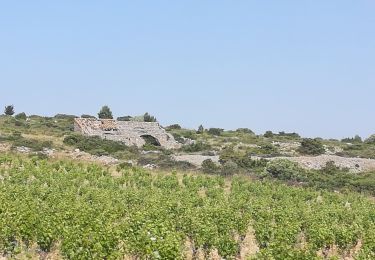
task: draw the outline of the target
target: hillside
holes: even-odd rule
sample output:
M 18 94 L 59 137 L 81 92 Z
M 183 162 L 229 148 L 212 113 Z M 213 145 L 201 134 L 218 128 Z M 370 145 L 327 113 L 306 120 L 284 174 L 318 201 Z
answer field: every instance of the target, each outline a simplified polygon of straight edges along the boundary
M 219 128 L 191 130 L 174 125 L 165 128 L 181 145 L 180 149 L 168 150 L 153 143 L 147 143 L 142 147 L 128 146 L 119 142 L 84 136 L 73 131 L 74 116 L 58 115 L 53 117 L 30 116 L 23 120 L 4 115 L 0 117 L 0 205 L 0 249 L 5 258 L 26 259 L 200 259 L 331 259 L 375 259 L 375 253 L 375 162 L 375 144 L 371 139 L 364 141 L 355 139 L 339 140 L 305 139 L 294 133 L 268 133 L 257 135 L 248 129 L 225 131 Z

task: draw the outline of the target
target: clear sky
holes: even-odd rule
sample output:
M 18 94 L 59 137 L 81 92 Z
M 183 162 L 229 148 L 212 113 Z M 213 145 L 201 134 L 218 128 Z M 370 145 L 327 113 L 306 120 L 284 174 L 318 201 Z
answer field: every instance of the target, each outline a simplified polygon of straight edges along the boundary
M 177 123 L 195 129 L 200 125 L 230 129 L 248 127 L 259 133 L 269 130 L 278 131 L 295 131 L 305 136 L 317 136 L 339 138 L 358 134 L 365 137 L 375 132 L 375 0 L 307 0 L 231 1 L 211 0 L 87 1 L 49 1 L 0 1 L 0 106 L 14 104 L 17 112 L 25 111 L 29 114 L 53 115 L 57 113 L 80 114 L 96 114 L 102 105 L 108 104 L 116 116 L 141 114 L 147 111 L 156 116 L 163 125 Z

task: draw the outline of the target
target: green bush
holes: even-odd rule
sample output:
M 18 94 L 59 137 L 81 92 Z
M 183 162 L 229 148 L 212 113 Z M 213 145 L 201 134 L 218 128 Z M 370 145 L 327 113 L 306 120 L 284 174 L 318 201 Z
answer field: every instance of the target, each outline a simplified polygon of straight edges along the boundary
M 357 135 L 353 138 L 345 138 L 341 140 L 341 142 L 348 143 L 361 143 L 363 142 L 361 137 Z
M 271 161 L 267 164 L 267 165 L 265 169 L 265 175 L 268 176 L 278 179 L 286 181 L 305 181 L 306 179 L 306 171 L 299 167 L 297 163 L 290 161 L 286 159 L 276 159 Z
M 300 138 L 300 135 L 297 133 L 293 133 L 295 132 L 291 133 L 287 133 L 283 131 L 282 131 L 277 135 L 281 136 L 293 138 Z
M 124 143 L 108 140 L 102 139 L 96 136 L 84 136 L 76 134 L 72 134 L 65 137 L 63 142 L 67 145 L 72 146 L 88 153 L 96 155 L 110 155 L 115 156 L 117 152 L 126 151 L 130 151 L 134 153 L 138 153 L 138 149 L 134 147 L 127 147 Z
M 255 134 L 251 129 L 247 128 L 239 128 L 235 131 L 239 133 L 252 134 L 252 135 Z
M 218 172 L 220 168 L 217 164 L 210 159 L 207 159 L 203 161 L 201 167 L 203 172 L 209 174 L 213 174 L 218 173 Z
M 34 151 L 42 151 L 44 147 L 45 148 L 52 148 L 52 142 L 50 141 L 43 141 L 32 139 L 20 138 L 18 139 L 13 141 L 13 147 L 21 147 L 21 146 L 30 148 L 31 149 Z
M 266 138 L 272 138 L 274 135 L 272 131 L 266 131 L 264 135 L 262 135 Z
M 183 146 L 182 149 L 185 152 L 198 152 L 210 150 L 212 147 L 208 144 L 204 143 L 200 141 L 199 141 L 192 144 Z
M 146 122 L 157 122 L 157 119 L 153 116 L 152 116 L 148 113 L 146 112 L 143 117 L 145 123 Z
M 324 146 L 320 140 L 316 139 L 304 138 L 306 139 L 303 139 L 299 148 L 298 147 L 298 152 L 305 155 L 317 155 L 324 154 L 325 152 Z
M 117 117 L 117 120 L 120 121 L 131 121 L 132 119 L 132 117 L 130 116 L 125 116 L 121 117 Z
M 91 115 L 86 114 L 82 114 L 81 117 L 82 118 L 95 119 L 96 119 L 96 117 Z
M 219 136 L 223 133 L 224 129 L 218 128 L 209 128 L 208 133 L 215 136 Z
M 21 113 L 20 113 L 16 115 L 15 114 L 15 119 L 20 120 L 26 120 L 27 119 L 27 115 L 23 112 Z
M 364 143 L 371 144 L 375 144 L 375 134 L 373 135 L 372 135 L 364 141 L 366 142 Z
M 53 117 L 56 119 L 65 119 L 74 120 L 72 119 L 77 118 L 77 116 L 73 115 L 61 114 L 57 114 Z
M 237 164 L 233 161 L 228 161 L 224 163 L 221 168 L 221 175 L 226 176 L 230 176 L 239 173 L 239 168 Z
M 203 134 L 205 130 L 203 126 L 204 125 L 201 125 L 198 127 L 197 134 Z
M 173 124 L 171 125 L 166 127 L 167 130 L 179 130 L 183 128 L 178 124 Z

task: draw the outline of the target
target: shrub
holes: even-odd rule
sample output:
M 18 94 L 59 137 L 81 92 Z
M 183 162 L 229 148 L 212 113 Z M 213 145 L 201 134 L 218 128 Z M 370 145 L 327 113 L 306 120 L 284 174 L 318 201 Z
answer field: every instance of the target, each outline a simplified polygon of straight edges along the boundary
M 215 136 L 219 136 L 223 133 L 224 129 L 218 128 L 210 128 L 208 131 L 208 133 Z
M 125 116 L 121 117 L 117 117 L 117 120 L 120 121 L 131 121 L 132 119 L 132 117 L 130 116 Z
M 197 133 L 200 134 L 204 133 L 204 129 L 203 125 L 200 125 L 198 128 Z
M 157 119 L 153 116 L 152 116 L 148 113 L 146 112 L 143 117 L 145 123 L 146 122 L 157 122 Z
M 106 105 L 102 107 L 98 114 L 98 117 L 101 119 L 113 119 L 113 115 L 110 109 L 107 105 Z
M 167 130 L 179 130 L 183 128 L 178 124 L 173 124 L 171 125 L 166 127 Z
M 21 146 L 30 148 L 31 149 L 34 151 L 42 151 L 44 147 L 45 148 L 52 148 L 52 142 L 50 141 L 42 141 L 34 139 L 27 139 L 22 137 L 13 141 L 13 147 L 21 147 Z
M 199 141 L 192 144 L 183 146 L 182 149 L 183 151 L 188 152 L 198 152 L 212 149 L 210 145 Z
M 207 159 L 203 161 L 201 166 L 204 173 L 213 174 L 217 173 L 219 171 L 220 167 L 214 162 L 210 159 Z
M 345 138 L 341 140 L 341 142 L 348 143 L 361 143 L 363 142 L 361 137 L 358 135 L 357 135 L 353 138 Z
M 77 116 L 73 115 L 61 114 L 57 114 L 53 117 L 56 119 L 65 119 L 74 120 L 72 119 L 77 118 Z
M 133 167 L 133 165 L 131 163 L 127 162 L 123 162 L 119 164 L 116 168 L 117 171 L 119 172 L 124 169 L 128 169 Z
M 82 114 L 81 117 L 82 118 L 96 119 L 96 117 L 91 115 L 86 114 Z
M 294 133 L 287 133 L 283 131 L 281 131 L 280 133 L 279 131 L 279 136 L 291 137 L 292 138 L 300 138 L 300 135 L 297 133 L 292 132 Z
M 23 112 L 21 113 L 20 113 L 16 115 L 15 114 L 15 119 L 20 120 L 26 120 L 27 119 L 27 115 Z
M 4 110 L 4 114 L 10 116 L 14 115 L 15 112 L 14 107 L 13 105 L 9 105 L 7 106 L 6 106 Z
M 63 142 L 67 145 L 72 146 L 86 152 L 96 155 L 116 155 L 117 152 L 126 151 L 131 151 L 132 153 L 137 152 L 137 149 L 127 146 L 123 143 L 110 140 L 101 139 L 100 137 L 96 136 L 84 136 L 76 134 L 72 134 L 65 137 Z
M 236 132 L 248 134 L 255 134 L 251 129 L 247 128 L 238 128 L 236 131 Z
M 291 181 L 302 181 L 306 180 L 306 175 L 305 170 L 299 167 L 297 163 L 284 159 L 277 159 L 269 162 L 266 167 L 265 171 L 265 175 L 268 176 L 278 179 L 282 180 Z
M 221 174 L 225 176 L 230 176 L 238 173 L 239 172 L 239 168 L 237 164 L 233 161 L 227 161 L 222 165 Z
M 366 142 L 364 143 L 371 144 L 375 144 L 375 134 L 373 135 L 372 135 L 364 141 Z
M 274 135 L 272 131 L 266 131 L 264 135 L 262 135 L 266 138 L 272 138 Z
M 316 139 L 315 139 L 306 138 L 302 140 L 301 145 L 298 149 L 298 150 L 301 154 L 310 155 L 318 155 L 326 153 L 323 145 L 320 140 Z

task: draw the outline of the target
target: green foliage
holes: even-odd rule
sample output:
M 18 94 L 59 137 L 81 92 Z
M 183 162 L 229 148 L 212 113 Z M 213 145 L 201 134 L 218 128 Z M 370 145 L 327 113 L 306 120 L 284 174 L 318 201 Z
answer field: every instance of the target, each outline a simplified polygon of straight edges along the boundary
M 306 138 L 302 140 L 301 145 L 298 150 L 301 154 L 310 155 L 317 155 L 324 154 L 325 152 L 324 146 L 320 140 L 316 139 L 314 139 Z
M 37 140 L 37 139 L 24 138 L 20 132 L 16 131 L 14 131 L 11 135 L 5 136 L 0 138 L 0 141 L 7 141 L 11 143 L 13 147 L 13 148 L 18 147 L 25 147 L 29 148 L 33 151 L 42 151 L 44 147 L 45 148 L 52 148 L 52 142 L 50 141 Z
M 233 161 L 229 160 L 224 163 L 221 168 L 221 174 L 224 176 L 231 176 L 240 172 L 238 171 L 240 170 L 237 164 Z
M 21 113 L 20 113 L 16 115 L 15 114 L 15 119 L 20 120 L 26 120 L 27 119 L 27 115 L 23 112 Z
M 121 152 L 127 151 L 135 154 L 139 153 L 136 147 L 128 147 L 123 143 L 110 140 L 106 140 L 96 136 L 84 136 L 77 134 L 72 134 L 65 137 L 63 142 L 67 145 L 72 146 L 88 153 L 96 155 L 111 155 L 117 157 L 122 153 L 118 152 Z
M 358 135 L 357 135 L 353 138 L 345 138 L 341 140 L 341 142 L 348 143 L 361 143 L 363 142 L 361 137 Z
M 169 130 L 179 130 L 183 128 L 178 124 L 172 124 L 174 125 L 167 126 L 166 129 Z
M 253 135 L 255 134 L 251 129 L 247 128 L 238 128 L 236 131 L 236 132 L 241 133 L 249 134 Z
M 145 123 L 146 122 L 157 122 L 157 119 L 153 116 L 152 116 L 148 113 L 146 112 L 143 117 Z
M 44 147 L 45 148 L 52 148 L 52 146 L 53 146 L 51 141 L 42 141 L 34 139 L 20 138 L 18 139 L 13 141 L 13 147 L 21 147 L 21 146 L 30 148 L 31 149 L 34 151 L 42 151 Z
M 203 134 L 205 130 L 203 126 L 204 125 L 201 125 L 198 127 L 197 134 Z
M 266 131 L 264 135 L 262 135 L 266 138 L 272 138 L 274 135 L 272 131 Z
M 356 143 L 344 146 L 344 151 L 336 154 L 340 156 L 353 157 L 370 158 L 375 159 L 375 145 L 370 143 L 371 142 L 365 142 L 361 143 Z
M 236 177 L 225 180 L 218 176 L 187 175 L 151 173 L 134 167 L 120 169 L 120 177 L 113 178 L 109 171 L 96 165 L 87 165 L 61 161 L 51 162 L 36 159 L 28 160 L 2 155 L 0 159 L 0 206 L 0 254 L 15 259 L 22 246 L 37 247 L 36 252 L 43 256 L 57 244 L 62 257 L 69 259 L 184 259 L 183 248 L 187 239 L 191 242 L 193 253 L 202 248 L 207 256 L 211 250 L 216 249 L 222 258 L 229 259 L 239 258 L 239 249 L 250 225 L 254 229 L 256 241 L 260 249 L 255 258 L 260 259 L 318 259 L 316 251 L 329 249 L 333 245 L 338 245 L 337 257 L 342 258 L 361 241 L 361 247 L 356 258 L 361 259 L 374 259 L 375 255 L 375 206 L 374 202 L 356 194 L 338 194 L 291 187 L 273 182 L 250 181 L 246 178 Z M 302 247 L 299 238 L 302 234 L 305 239 Z
M 107 105 L 106 105 L 102 107 L 98 114 L 98 118 L 103 119 L 113 119 L 113 115 L 111 110 L 110 109 Z
M 368 144 L 375 144 L 375 134 L 373 135 L 372 135 L 364 141 Z
M 14 107 L 13 105 L 9 105 L 7 106 L 6 106 L 4 110 L 4 114 L 10 116 L 14 115 L 15 112 Z
M 208 133 L 215 136 L 219 136 L 223 133 L 224 129 L 218 128 L 209 128 Z
M 189 145 L 184 145 L 181 149 L 185 152 L 196 152 L 207 151 L 211 149 L 211 146 L 209 144 L 199 141 Z
M 76 118 L 78 117 L 74 115 L 62 114 L 57 114 L 53 117 L 56 119 L 67 119 L 72 121 Z
M 296 139 L 300 138 L 300 135 L 297 133 L 292 132 L 294 133 L 287 133 L 283 131 L 282 131 L 277 135 L 284 137 L 288 137 Z
M 266 176 L 270 176 L 274 178 L 286 181 L 296 181 L 300 182 L 306 180 L 306 171 L 299 167 L 297 163 L 284 159 L 274 159 L 276 160 L 271 160 L 267 165 L 265 169 L 265 174 Z
M 207 159 L 203 161 L 201 166 L 204 173 L 210 174 L 214 174 L 219 172 L 220 167 L 214 162 L 210 159 Z
M 118 117 L 117 120 L 120 121 L 131 121 L 132 119 L 132 117 L 130 116 L 125 116 L 121 117 Z
M 96 117 L 92 115 L 87 114 L 83 114 L 82 113 L 81 118 L 96 119 Z

